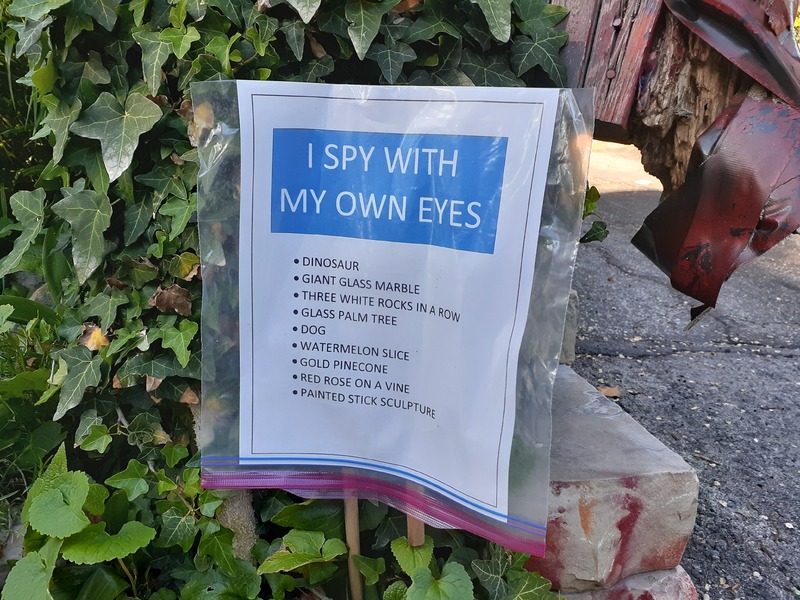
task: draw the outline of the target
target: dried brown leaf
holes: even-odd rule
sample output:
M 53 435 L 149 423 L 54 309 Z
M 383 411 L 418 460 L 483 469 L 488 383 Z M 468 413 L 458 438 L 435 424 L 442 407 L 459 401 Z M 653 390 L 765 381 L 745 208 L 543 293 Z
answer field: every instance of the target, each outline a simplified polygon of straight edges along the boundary
M 83 332 L 78 340 L 79 344 L 83 345 L 91 351 L 96 351 L 105 346 L 109 345 L 111 343 L 103 333 L 99 326 L 92 323 L 83 323 Z
M 178 402 L 189 405 L 197 405 L 200 401 L 198 396 L 191 387 L 187 387 L 180 398 Z
M 146 383 L 145 387 L 147 392 L 152 392 L 156 390 L 160 386 L 164 379 L 154 377 L 150 375 L 145 375 Z
M 601 386 L 596 389 L 603 395 L 608 398 L 619 398 L 621 394 L 621 389 L 617 386 Z
M 183 316 L 190 316 L 192 309 L 190 292 L 175 284 L 165 289 L 159 287 L 148 301 L 148 306 L 154 307 L 163 312 L 174 312 Z
M 316 40 L 310 32 L 307 32 L 306 35 L 312 53 L 316 59 L 321 59 L 329 55 L 328 54 L 324 47 Z
M 182 118 L 188 120 L 192 120 L 194 115 L 192 101 L 188 99 L 186 99 L 181 102 L 180 108 L 176 109 L 176 113 Z
M 420 0 L 403 0 L 393 8 L 390 12 L 397 13 L 403 13 L 408 11 L 414 8 L 420 4 Z

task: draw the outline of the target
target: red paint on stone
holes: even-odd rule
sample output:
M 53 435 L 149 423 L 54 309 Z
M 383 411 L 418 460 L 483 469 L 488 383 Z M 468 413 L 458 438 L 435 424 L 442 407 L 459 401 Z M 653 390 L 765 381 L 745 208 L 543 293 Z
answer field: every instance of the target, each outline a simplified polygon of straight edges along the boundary
M 629 476 L 631 477 L 626 477 L 622 479 L 623 486 L 628 489 L 632 490 L 637 488 L 639 483 L 639 476 Z
M 641 566 L 644 571 L 649 571 L 666 570 L 671 569 L 679 565 L 689 538 L 686 536 L 671 544 L 663 545 L 656 549 L 653 554 L 642 559 Z
M 643 502 L 630 494 L 625 494 L 622 505 L 627 514 L 615 524 L 620 533 L 620 542 L 608 580 L 606 585 L 612 585 L 618 581 L 626 575 L 634 529 L 639 520 L 644 508 Z

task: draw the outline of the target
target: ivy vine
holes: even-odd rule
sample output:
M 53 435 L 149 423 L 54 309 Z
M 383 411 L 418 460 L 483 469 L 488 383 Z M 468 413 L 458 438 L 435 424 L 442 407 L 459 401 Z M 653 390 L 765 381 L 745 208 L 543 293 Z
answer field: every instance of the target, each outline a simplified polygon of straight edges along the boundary
M 0 178 L 0 443 L 1 526 L 25 528 L 25 554 L 11 570 L 2 593 L 3 600 L 39 598 L 156 598 L 345 598 L 347 571 L 340 502 L 304 502 L 283 492 L 222 492 L 201 489 L 195 432 L 199 399 L 200 258 L 195 220 L 197 167 L 196 133 L 203 128 L 203 113 L 195 114 L 188 92 L 191 82 L 234 78 L 376 84 L 525 86 L 565 84 L 565 69 L 557 54 L 568 38 L 557 26 L 567 11 L 544 0 L 87 0 L 0 0 L 0 37 L 9 93 L 1 100 L 0 154 L 5 161 Z M 403 516 L 379 504 L 360 502 L 365 557 L 357 559 L 370 598 L 532 599 L 553 597 L 545 580 L 523 569 L 525 558 L 459 532 L 434 531 L 423 548 L 411 548 L 403 538 Z

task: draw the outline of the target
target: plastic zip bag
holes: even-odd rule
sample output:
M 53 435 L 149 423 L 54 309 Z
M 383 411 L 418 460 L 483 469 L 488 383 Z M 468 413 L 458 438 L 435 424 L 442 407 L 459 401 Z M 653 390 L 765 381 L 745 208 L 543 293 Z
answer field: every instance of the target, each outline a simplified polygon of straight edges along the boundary
M 459 527 L 516 550 L 543 555 L 549 484 L 550 404 L 580 228 L 592 125 L 590 93 L 584 90 L 377 87 L 259 82 L 209 82 L 192 85 L 196 138 L 200 152 L 199 219 L 203 276 L 203 393 L 200 440 L 203 485 L 210 488 L 281 488 L 308 498 L 358 497 L 382 501 L 437 527 Z

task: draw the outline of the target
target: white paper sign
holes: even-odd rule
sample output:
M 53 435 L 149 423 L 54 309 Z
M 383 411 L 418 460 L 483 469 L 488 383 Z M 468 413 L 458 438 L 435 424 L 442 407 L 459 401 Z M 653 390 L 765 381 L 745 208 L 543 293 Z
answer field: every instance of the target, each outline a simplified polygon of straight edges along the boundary
M 517 357 L 528 310 L 543 196 L 558 97 L 557 90 L 332 86 L 239 81 L 242 152 L 240 293 L 241 366 L 240 463 L 254 465 L 308 465 L 356 467 L 402 477 L 424 485 L 472 509 L 502 520 L 507 513 L 509 456 L 515 416 Z

